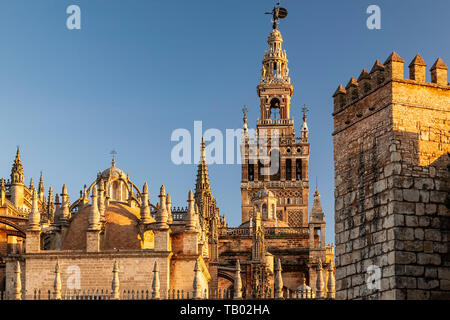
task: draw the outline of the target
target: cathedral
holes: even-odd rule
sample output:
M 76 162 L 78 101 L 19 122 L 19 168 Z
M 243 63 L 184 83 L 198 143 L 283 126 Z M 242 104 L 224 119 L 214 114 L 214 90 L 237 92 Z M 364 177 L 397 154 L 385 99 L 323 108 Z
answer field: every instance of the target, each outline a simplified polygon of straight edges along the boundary
M 294 121 L 290 111 L 293 88 L 290 79 L 286 51 L 282 49 L 283 39 L 275 18 L 273 28 L 268 37 L 268 48 L 264 55 L 257 92 L 260 102 L 260 117 L 256 122 L 256 129 L 250 130 L 244 111 L 241 148 L 242 160 L 241 192 L 242 224 L 236 227 L 229 227 L 219 209 L 209 176 L 203 139 L 194 192 L 186 191 L 187 208 L 173 208 L 170 195 L 163 185 L 156 196 L 151 197 L 147 183 L 140 188 L 118 167 L 114 158 L 109 168 L 97 174 L 93 181 L 86 184 L 77 199 L 69 199 L 67 187 L 45 190 L 42 174 L 36 188 L 32 179 L 26 186 L 20 150 L 16 154 L 10 177 L 6 180 L 1 178 L 0 202 L 0 291 L 5 299 L 34 299 L 37 293 L 41 299 L 60 299 L 64 292 L 80 290 L 110 290 L 111 297 L 119 298 L 122 291 L 152 292 L 152 298 L 166 299 L 181 291 L 193 298 L 214 298 L 221 292 L 234 292 L 234 298 L 257 298 L 270 291 L 278 298 L 298 289 L 313 292 L 316 298 L 334 298 L 334 248 L 325 242 L 325 216 L 321 204 L 319 191 L 316 186 L 312 207 L 308 205 L 310 145 L 308 141 L 309 132 L 305 107 L 299 135 L 295 134 Z

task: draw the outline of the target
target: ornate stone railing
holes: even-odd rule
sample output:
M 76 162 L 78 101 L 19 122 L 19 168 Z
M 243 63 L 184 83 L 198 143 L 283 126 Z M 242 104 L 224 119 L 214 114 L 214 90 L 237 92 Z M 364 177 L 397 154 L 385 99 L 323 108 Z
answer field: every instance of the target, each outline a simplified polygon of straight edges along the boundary
M 263 120 L 261 119 L 257 119 L 257 125 L 292 125 L 294 124 L 294 120 L 290 118 L 291 119 L 267 119 Z
M 308 228 L 302 227 L 264 227 L 264 234 L 267 235 L 308 235 L 309 233 Z M 246 227 L 246 228 L 235 227 L 237 228 L 223 228 L 219 229 L 219 236 L 248 236 L 252 234 L 250 228 Z

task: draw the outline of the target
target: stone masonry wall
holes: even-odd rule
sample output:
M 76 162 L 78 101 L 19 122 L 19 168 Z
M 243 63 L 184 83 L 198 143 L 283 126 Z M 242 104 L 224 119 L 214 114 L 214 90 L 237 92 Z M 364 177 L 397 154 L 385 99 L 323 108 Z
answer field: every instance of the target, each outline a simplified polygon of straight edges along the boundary
M 447 166 L 450 162 L 447 154 L 450 150 L 450 87 L 442 84 L 428 83 L 403 78 L 403 63 L 398 56 L 385 64 L 377 63 L 370 73 L 362 73 L 358 80 L 352 79 L 345 89 L 340 87 L 335 95 L 334 130 L 335 191 L 336 273 L 336 298 L 342 299 L 450 299 L 450 259 L 448 248 L 450 225 L 449 211 L 444 205 L 444 200 L 449 190 Z M 379 282 L 369 281 L 381 277 Z
M 77 268 L 79 268 L 81 289 L 101 289 L 111 291 L 114 261 L 119 263 L 119 271 L 120 293 L 124 290 L 148 290 L 151 294 L 154 262 L 158 260 L 161 292 L 161 296 L 168 289 L 169 281 L 169 257 L 162 255 L 139 253 L 94 253 L 90 254 L 82 253 L 67 253 L 55 252 L 55 256 L 47 252 L 42 254 L 28 254 L 21 266 L 23 295 L 27 299 L 33 299 L 34 290 L 41 290 L 41 299 L 48 299 L 48 290 L 53 293 L 56 261 L 59 260 L 62 288 L 62 292 L 72 289 L 78 289 L 73 287 Z M 15 260 L 7 262 L 6 275 L 6 290 L 9 298 L 13 289 L 14 282 Z

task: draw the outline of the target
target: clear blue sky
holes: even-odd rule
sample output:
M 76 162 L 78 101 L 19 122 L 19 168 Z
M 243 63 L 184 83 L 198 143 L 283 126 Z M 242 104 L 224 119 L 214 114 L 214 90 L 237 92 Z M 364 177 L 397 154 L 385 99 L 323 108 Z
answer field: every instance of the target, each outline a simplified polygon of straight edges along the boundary
M 241 106 L 245 103 L 249 109 L 249 125 L 255 127 L 259 105 L 256 90 L 267 36 L 271 29 L 270 18 L 262 13 L 273 8 L 274 0 L 237 1 L 67 0 L 1 0 L 0 5 L 0 105 L 2 126 L 0 176 L 8 177 L 17 144 L 21 147 L 27 183 L 32 176 L 37 183 L 41 170 L 44 174 L 46 188 L 51 185 L 59 192 L 63 183 L 67 184 L 72 201 L 78 197 L 80 188 L 94 180 L 97 172 L 110 166 L 110 150 L 118 150 L 117 164 L 141 187 L 146 179 L 150 184 L 151 200 L 155 202 L 160 185 L 164 183 L 175 205 L 185 206 L 188 189 L 194 188 L 196 165 L 175 165 L 170 162 L 171 134 L 175 128 L 192 129 L 194 120 L 203 120 L 203 128 L 239 128 L 242 124 Z M 385 60 L 394 49 L 409 63 L 418 51 L 430 68 L 438 56 L 450 64 L 450 2 L 446 0 L 421 1 L 407 0 L 385 1 L 344 0 L 338 1 L 308 1 L 286 0 L 281 4 L 289 10 L 289 16 L 280 25 L 288 55 L 291 79 L 295 89 L 292 104 L 297 130 L 301 119 L 300 106 L 308 104 L 311 149 L 310 168 L 310 186 L 313 192 L 317 176 L 328 226 L 327 242 L 334 242 L 334 183 L 332 137 L 332 95 L 340 82 L 346 84 L 352 75 L 357 77 L 363 68 L 370 69 L 376 59 Z M 209 170 L 214 193 L 221 211 L 232 226 L 240 224 L 240 165 L 212 165 Z M 66 8 L 72 4 L 80 5 L 82 12 L 82 30 L 70 32 L 66 27 Z M 382 11 L 382 30 L 367 30 L 366 25 L 366 8 L 371 4 L 378 4 Z

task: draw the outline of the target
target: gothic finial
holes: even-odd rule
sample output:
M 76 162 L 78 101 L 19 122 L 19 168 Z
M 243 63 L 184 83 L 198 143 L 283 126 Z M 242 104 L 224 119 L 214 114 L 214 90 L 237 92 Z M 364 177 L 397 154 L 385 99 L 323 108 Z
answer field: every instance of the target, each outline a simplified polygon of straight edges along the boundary
M 146 181 L 143 187 L 143 193 L 147 193 L 148 195 L 148 184 Z
M 200 290 L 201 288 L 199 276 L 200 270 L 198 262 L 198 260 L 197 259 L 194 268 L 194 272 L 193 291 L 193 299 L 199 299 L 201 298 L 201 294 Z
M 116 167 L 115 166 L 115 157 L 117 154 L 117 152 L 114 148 L 110 153 L 112 156 L 112 168 Z
M 63 184 L 62 191 L 62 195 L 67 195 L 68 193 L 67 192 L 67 188 L 65 184 Z
M 32 208 L 31 212 L 29 216 L 29 230 L 39 230 L 40 228 L 40 214 L 38 206 L 38 198 L 36 189 L 33 186 L 32 191 Z
M 39 188 L 38 190 L 39 194 L 43 194 L 44 192 L 44 190 L 43 175 L 41 170 L 40 175 Z
M 152 299 L 160 299 L 160 285 L 159 272 L 159 268 L 156 260 L 155 262 L 153 272 L 154 275 L 152 283 Z
M 14 300 L 21 300 L 22 298 L 22 292 L 21 273 L 20 263 L 17 259 L 16 264 L 15 273 L 14 286 L 14 290 L 13 292 L 14 296 Z
M 58 259 L 55 267 L 55 271 L 54 290 L 54 300 L 61 300 L 61 286 L 62 288 L 61 279 L 59 262 Z
M 112 295 L 111 299 L 115 300 L 119 300 L 120 298 L 119 290 L 120 286 L 119 279 L 119 266 L 117 260 L 114 263 L 113 271 L 112 288 Z
M 88 218 L 89 222 L 88 230 L 99 230 L 100 225 L 100 212 L 98 206 L 98 195 L 97 186 L 96 184 L 93 188 L 92 195 L 92 202 Z
M 303 113 L 303 121 L 306 122 L 307 118 L 306 113 L 309 111 L 306 105 L 307 104 L 305 104 L 302 109 Z
M 143 191 L 141 195 L 141 204 L 140 213 L 141 219 L 144 224 L 146 223 L 150 223 L 151 221 L 151 215 L 150 208 L 148 204 L 149 199 L 148 190 L 148 185 L 146 181 L 143 187 Z
M 241 271 L 239 259 L 237 259 L 236 262 L 235 270 L 234 287 L 234 299 L 241 299 L 242 297 L 242 288 Z
M 243 108 L 242 107 L 243 116 L 244 114 L 243 119 L 244 123 L 247 123 L 247 114 L 248 110 L 245 104 Z

